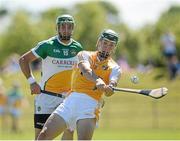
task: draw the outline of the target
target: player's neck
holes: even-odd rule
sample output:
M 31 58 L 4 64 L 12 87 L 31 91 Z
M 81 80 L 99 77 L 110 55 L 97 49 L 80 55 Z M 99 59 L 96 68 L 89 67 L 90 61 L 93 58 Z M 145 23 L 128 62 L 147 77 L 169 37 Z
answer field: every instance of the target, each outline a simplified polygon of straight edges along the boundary
M 72 40 L 71 38 L 68 40 L 64 40 L 58 36 L 57 37 L 59 41 L 60 42 L 66 45 L 70 44 Z
M 100 57 L 98 53 L 97 58 L 99 62 L 101 62 L 105 61 L 107 58 Z
M 72 41 L 70 40 L 64 40 L 60 39 L 61 42 L 65 44 L 68 44 Z

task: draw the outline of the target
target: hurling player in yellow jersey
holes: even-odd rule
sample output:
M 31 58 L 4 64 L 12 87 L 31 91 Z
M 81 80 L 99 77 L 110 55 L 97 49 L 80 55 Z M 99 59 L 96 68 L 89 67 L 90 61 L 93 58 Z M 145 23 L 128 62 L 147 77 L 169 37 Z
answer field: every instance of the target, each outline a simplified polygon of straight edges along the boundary
M 34 123 L 35 133 L 35 140 L 42 129 L 43 126 L 47 119 L 50 115 L 59 105 L 64 99 L 68 92 L 71 88 L 71 76 L 73 67 L 77 62 L 77 56 L 78 52 L 82 50 L 81 44 L 74 40 L 72 36 L 75 24 L 74 19 L 71 15 L 62 15 L 56 18 L 56 23 L 57 35 L 54 36 L 47 40 L 38 43 L 37 46 L 32 49 L 26 53 L 21 57 L 19 62 L 21 69 L 23 73 L 27 79 L 30 85 L 31 94 L 36 94 L 35 99 Z M 40 84 L 37 83 L 32 74 L 29 65 L 30 63 L 40 57 L 42 61 L 41 79 Z M 62 139 L 73 139 L 73 128 L 69 127 L 70 130 L 66 130 L 64 135 L 63 135 Z
M 113 60 L 110 56 L 113 52 L 118 42 L 118 34 L 112 30 L 108 29 L 102 32 L 97 42 L 97 51 L 92 52 L 88 51 L 82 51 L 78 53 L 78 61 L 77 68 L 74 69 L 72 80 L 71 94 L 67 97 L 64 101 L 51 115 L 48 119 L 43 128 L 37 140 L 50 140 L 54 138 L 61 133 L 67 128 L 72 126 L 76 126 L 77 132 L 78 140 L 91 140 L 93 135 L 94 130 L 96 125 L 96 121 L 98 120 L 99 107 L 99 103 L 103 94 L 110 97 L 114 93 L 112 87 L 116 87 L 121 73 L 121 69 Z

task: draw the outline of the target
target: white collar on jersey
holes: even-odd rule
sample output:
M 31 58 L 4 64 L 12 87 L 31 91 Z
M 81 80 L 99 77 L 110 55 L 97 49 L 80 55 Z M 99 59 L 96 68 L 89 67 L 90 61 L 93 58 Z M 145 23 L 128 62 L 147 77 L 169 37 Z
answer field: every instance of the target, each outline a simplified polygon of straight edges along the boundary
M 69 46 L 72 42 L 73 41 L 72 38 L 71 38 L 69 43 L 67 44 L 64 43 L 59 40 L 58 36 L 57 34 L 56 38 L 60 44 L 61 44 L 65 46 Z

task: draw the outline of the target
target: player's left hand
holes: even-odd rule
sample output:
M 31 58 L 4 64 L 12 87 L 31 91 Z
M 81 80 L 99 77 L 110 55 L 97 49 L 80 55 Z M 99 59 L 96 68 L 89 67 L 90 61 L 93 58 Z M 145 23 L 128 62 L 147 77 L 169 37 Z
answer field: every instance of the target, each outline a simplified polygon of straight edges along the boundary
M 111 85 L 106 85 L 105 92 L 105 96 L 109 97 L 110 96 L 114 94 L 114 92 Z

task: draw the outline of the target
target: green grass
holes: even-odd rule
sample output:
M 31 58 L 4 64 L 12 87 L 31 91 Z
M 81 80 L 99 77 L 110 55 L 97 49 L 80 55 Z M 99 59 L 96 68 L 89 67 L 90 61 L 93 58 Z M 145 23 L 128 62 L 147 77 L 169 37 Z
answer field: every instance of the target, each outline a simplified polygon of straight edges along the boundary
M 180 138 L 179 130 L 165 130 L 159 129 L 141 130 L 131 130 L 133 129 L 127 130 L 120 129 L 118 130 L 110 130 L 100 129 L 96 129 L 93 138 L 95 140 L 120 140 L 118 139 L 125 140 L 163 140 L 179 140 Z M 20 140 L 18 139 L 24 140 L 33 139 L 33 135 L 32 132 L 29 132 L 26 131 L 17 133 L 7 132 L 2 132 L 1 138 L 0 139 L 3 140 Z M 61 138 L 59 137 L 55 138 L 57 139 L 57 140 Z M 75 135 L 74 134 L 76 140 L 77 138 L 75 133 Z
M 180 109 L 179 111 L 180 103 L 180 76 L 174 81 L 169 81 L 164 77 L 157 80 L 155 79 L 159 72 L 160 71 L 156 70 L 150 73 L 144 74 L 134 72 L 123 74 L 118 87 L 139 88 L 155 88 L 165 86 L 169 89 L 168 95 L 158 100 L 148 97 L 135 94 L 131 94 L 122 92 L 115 93 L 113 97 L 105 98 L 106 103 L 104 108 L 103 108 L 99 123 L 99 128 L 96 129 L 94 134 L 93 139 L 110 140 L 110 139 L 117 140 L 155 140 L 153 139 L 160 140 L 158 139 L 167 140 L 180 140 Z M 8 140 L 15 139 L 15 140 L 22 139 L 30 139 L 30 140 L 34 139 L 33 122 L 33 96 L 30 95 L 28 85 L 24 77 L 20 72 L 14 75 L 9 75 L 3 76 L 5 84 L 8 89 L 14 80 L 19 80 L 21 83 L 25 98 L 30 102 L 22 108 L 23 114 L 20 120 L 20 124 L 21 132 L 17 133 L 12 133 L 10 130 L 10 119 L 8 116 L 6 127 L 3 128 L 3 131 L 0 127 L 0 139 L 4 139 Z M 140 77 L 140 81 L 137 85 L 130 83 L 130 78 L 131 74 L 136 74 Z M 36 73 L 37 78 L 40 73 Z M 60 137 L 56 138 L 59 139 Z
M 103 130 L 99 129 L 101 130 L 97 130 L 94 135 L 94 139 L 101 140 L 117 140 L 121 139 L 122 140 L 154 140 L 175 140 L 180 139 L 180 135 L 178 130 L 165 130 L 159 129 L 161 130 L 156 129 L 146 130 L 131 130 L 133 129 L 127 130 L 122 130 L 124 129 L 118 130 Z

